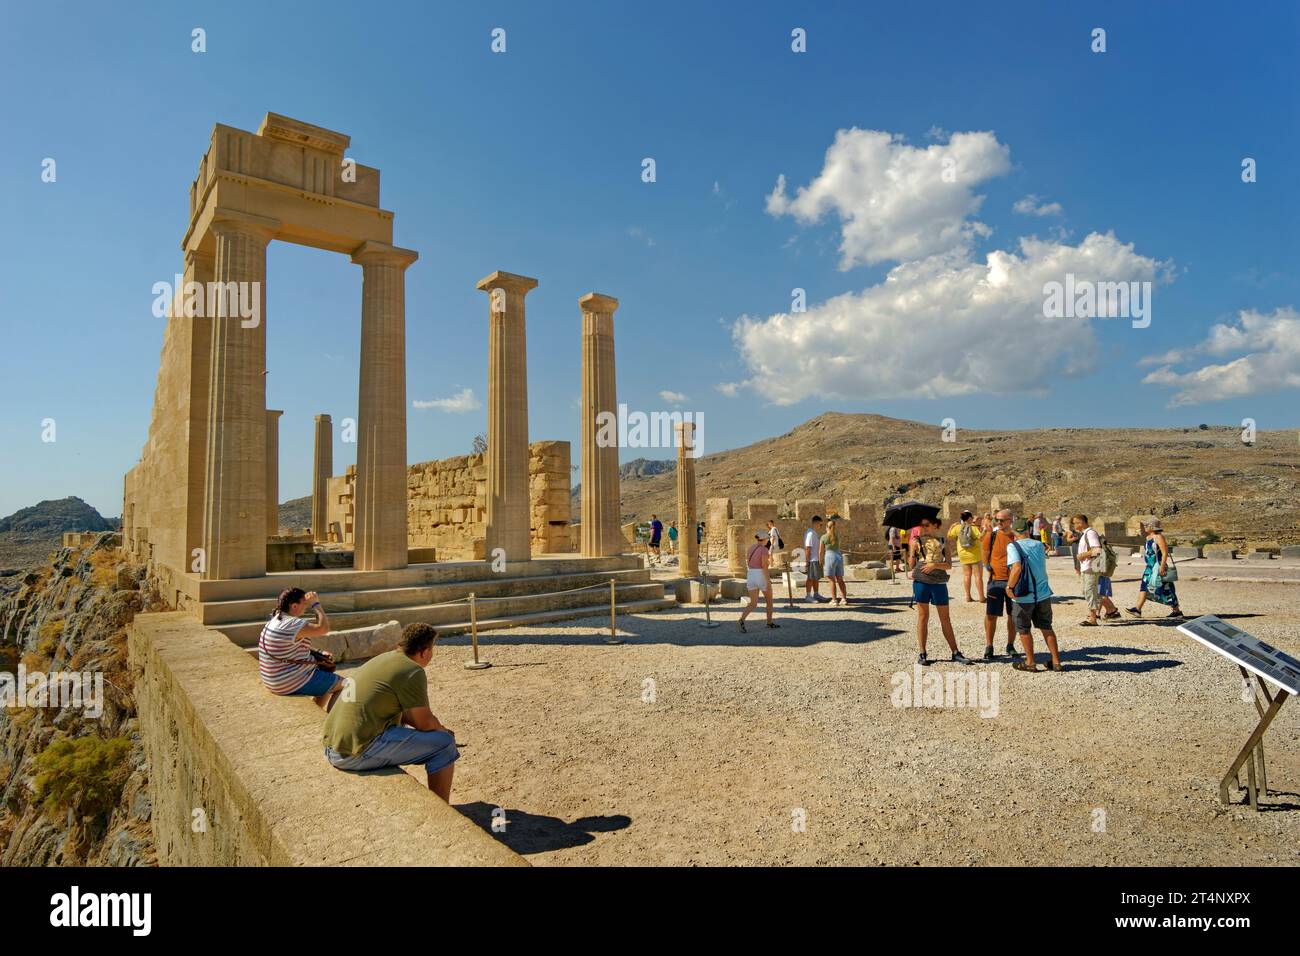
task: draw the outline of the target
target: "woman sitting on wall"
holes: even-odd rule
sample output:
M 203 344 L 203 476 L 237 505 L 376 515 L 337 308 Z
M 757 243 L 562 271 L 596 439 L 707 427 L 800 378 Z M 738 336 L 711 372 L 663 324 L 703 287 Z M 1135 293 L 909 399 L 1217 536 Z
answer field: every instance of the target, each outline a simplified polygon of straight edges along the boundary
M 272 693 L 283 696 L 311 696 L 317 705 L 328 711 L 337 693 L 343 688 L 343 679 L 335 674 L 333 656 L 327 652 L 316 652 L 312 648 L 310 639 L 327 635 L 331 627 L 315 591 L 305 592 L 299 588 L 287 588 L 280 593 L 276 609 L 263 629 L 259 639 L 259 667 L 263 683 Z M 315 621 L 310 621 L 300 616 L 309 611 L 315 611 Z

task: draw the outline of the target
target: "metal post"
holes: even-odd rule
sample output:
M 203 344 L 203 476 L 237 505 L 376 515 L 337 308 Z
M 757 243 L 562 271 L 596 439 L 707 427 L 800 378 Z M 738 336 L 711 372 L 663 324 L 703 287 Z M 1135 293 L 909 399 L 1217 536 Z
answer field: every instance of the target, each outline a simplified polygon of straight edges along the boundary
M 472 591 L 468 597 L 470 613 L 471 635 L 473 657 L 471 661 L 465 662 L 464 667 L 471 670 L 481 670 L 490 667 L 490 662 L 480 661 L 478 652 L 477 631 L 476 596 Z
M 706 620 L 698 623 L 701 628 L 715 628 L 720 626 L 720 622 L 711 622 L 710 605 L 710 589 L 707 575 L 701 575 L 701 582 L 704 588 Z
M 794 604 L 792 590 L 792 579 L 791 572 L 787 566 L 783 573 L 787 586 L 788 606 L 792 609 L 794 608 Z
M 618 638 L 616 627 L 616 579 L 610 578 L 610 636 L 604 643 L 614 645 L 623 644 L 622 640 Z

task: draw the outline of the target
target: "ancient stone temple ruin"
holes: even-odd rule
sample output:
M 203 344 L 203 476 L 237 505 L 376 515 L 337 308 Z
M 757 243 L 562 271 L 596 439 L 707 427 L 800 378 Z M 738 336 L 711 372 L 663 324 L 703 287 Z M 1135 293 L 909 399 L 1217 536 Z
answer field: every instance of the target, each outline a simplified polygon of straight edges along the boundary
M 597 536 L 583 535 L 581 557 L 569 510 L 568 443 L 529 443 L 524 298 L 537 279 L 495 270 L 476 284 L 488 297 L 488 435 L 485 455 L 409 465 L 406 442 L 405 272 L 419 254 L 393 244 L 394 214 L 380 206 L 380 171 L 347 158 L 350 136 L 268 112 L 255 133 L 217 123 L 189 193 L 189 223 L 181 242 L 184 272 L 168 313 L 148 441 L 124 482 L 123 539 L 130 552 L 151 563 L 177 603 L 243 644 L 253 642 L 280 589 L 291 584 L 319 591 L 341 628 L 397 619 L 459 626 L 467 614 L 457 599 L 473 590 L 480 599 L 479 619 L 486 627 L 567 615 L 608 601 L 608 592 L 574 590 L 615 579 L 620 605 L 635 610 L 664 606 L 662 589 L 618 542 L 618 449 L 596 449 L 585 402 L 612 411 L 615 400 L 612 317 L 617 300 L 593 292 L 581 298 L 573 332 L 583 338 L 583 512 Z M 334 476 L 332 416 L 316 415 L 314 459 L 300 468 L 312 478 L 311 534 L 287 542 L 278 536 L 279 427 L 300 427 L 266 405 L 266 322 L 266 249 L 276 239 L 345 254 L 361 269 L 356 465 Z M 317 546 L 333 552 L 327 565 L 317 557 Z

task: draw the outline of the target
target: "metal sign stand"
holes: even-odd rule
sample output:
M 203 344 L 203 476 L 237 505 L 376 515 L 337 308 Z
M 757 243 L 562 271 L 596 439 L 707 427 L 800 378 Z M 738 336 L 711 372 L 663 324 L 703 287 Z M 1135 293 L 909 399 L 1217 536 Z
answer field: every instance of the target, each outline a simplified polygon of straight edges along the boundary
M 1287 691 L 1279 688 L 1276 697 L 1271 695 L 1264 680 L 1257 675 L 1253 675 L 1243 667 L 1238 668 L 1249 685 L 1253 676 L 1252 699 L 1260 719 L 1243 748 L 1220 783 L 1220 798 L 1222 803 L 1229 804 L 1229 781 L 1235 782 L 1240 790 L 1240 770 L 1243 764 L 1247 765 L 1247 793 L 1250 806 L 1255 810 L 1259 810 L 1258 800 L 1260 793 L 1267 798 L 1268 792 L 1263 743 L 1263 736 L 1289 695 Z M 1253 693 L 1256 687 L 1267 702 L 1267 707 L 1259 700 L 1259 694 Z M 1259 777 L 1258 788 L 1256 778 L 1257 768 Z
M 468 598 L 470 612 L 473 659 L 464 663 L 465 669 L 480 670 L 490 667 L 490 662 L 479 660 L 478 648 L 477 627 L 476 596 L 472 591 Z
M 1179 626 L 1178 630 L 1232 661 L 1238 668 L 1251 693 L 1251 700 L 1260 719 L 1243 747 L 1220 782 L 1219 793 L 1222 804 L 1230 804 L 1229 785 L 1235 782 L 1240 790 L 1240 770 L 1244 764 L 1247 769 L 1247 800 L 1252 809 L 1259 811 L 1259 797 L 1268 795 L 1267 775 L 1264 758 L 1263 737 L 1288 697 L 1300 693 L 1300 660 L 1264 642 L 1214 615 L 1205 615 Z M 1274 692 L 1270 691 L 1268 683 L 1274 684 Z

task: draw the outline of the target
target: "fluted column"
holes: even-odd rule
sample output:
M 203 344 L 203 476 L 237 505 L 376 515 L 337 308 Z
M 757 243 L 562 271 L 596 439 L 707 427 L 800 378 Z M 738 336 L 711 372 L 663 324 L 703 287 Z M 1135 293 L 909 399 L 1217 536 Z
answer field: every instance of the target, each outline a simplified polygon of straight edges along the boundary
M 498 271 L 481 280 L 476 288 L 488 292 L 490 311 L 488 390 L 486 548 L 489 561 L 500 548 L 508 561 L 528 560 L 531 556 L 530 541 L 530 518 L 527 373 L 524 296 L 539 284 L 536 279 Z
M 283 413 L 282 410 L 266 409 L 266 520 L 267 536 L 278 535 L 279 527 L 279 484 L 278 480 L 279 470 L 279 420 Z
M 419 256 L 416 252 L 369 240 L 356 250 L 351 259 L 363 267 L 363 280 L 356 480 L 354 508 L 354 569 L 361 570 L 401 569 L 407 565 L 407 496 L 404 271 Z
M 679 570 L 682 576 L 691 577 L 699 574 L 698 545 L 695 532 L 697 519 L 694 444 L 696 427 L 692 421 L 675 425 L 677 444 L 678 549 L 679 555 Z
M 616 298 L 590 292 L 579 300 L 582 313 L 582 380 L 580 492 L 581 500 L 581 554 L 596 557 L 622 553 L 627 548 L 620 527 L 620 486 L 613 314 L 620 304 Z M 613 427 L 601 428 L 601 422 L 614 421 Z
M 256 577 L 266 574 L 266 515 L 265 292 L 266 246 L 280 226 L 276 220 L 219 210 L 210 226 L 215 241 L 214 280 L 258 307 L 256 321 L 231 309 L 230 293 L 207 297 L 218 306 L 211 320 L 211 337 L 203 543 L 204 577 L 216 579 Z
M 311 524 L 313 542 L 325 542 L 329 541 L 328 516 L 328 481 L 332 474 L 332 449 L 333 441 L 331 416 L 327 414 L 318 414 L 315 418 Z

